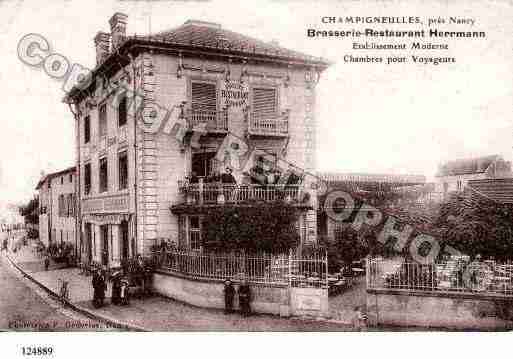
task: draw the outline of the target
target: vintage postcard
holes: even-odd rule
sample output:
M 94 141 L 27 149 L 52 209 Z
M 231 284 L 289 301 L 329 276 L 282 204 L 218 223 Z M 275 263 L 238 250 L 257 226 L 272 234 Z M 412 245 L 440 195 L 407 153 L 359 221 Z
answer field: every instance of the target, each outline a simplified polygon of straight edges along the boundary
M 17 332 L 319 332 L 475 331 L 504 332 L 513 328 L 513 55 L 513 3 L 509 0 L 482 1 L 274 0 L 247 2 L 212 0 L 162 0 L 54 1 L 0 0 L 1 95 L 0 160 L 0 328 L 7 338 Z M 57 346 L 42 343 L 34 333 L 29 344 L 17 347 L 15 356 L 58 357 Z

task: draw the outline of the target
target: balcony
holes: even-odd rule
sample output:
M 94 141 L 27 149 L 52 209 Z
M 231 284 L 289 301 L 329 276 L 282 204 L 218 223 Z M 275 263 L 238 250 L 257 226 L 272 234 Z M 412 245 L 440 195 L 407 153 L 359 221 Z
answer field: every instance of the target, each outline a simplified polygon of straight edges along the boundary
M 288 124 L 289 112 L 288 110 L 280 114 L 264 115 L 253 113 L 251 113 L 248 131 L 250 135 L 266 136 L 279 137 L 284 137 L 288 136 Z
M 186 112 L 186 121 L 188 130 L 191 131 L 196 128 L 202 125 L 200 124 L 205 124 L 205 128 L 207 132 L 212 133 L 226 133 L 228 130 L 228 118 L 227 111 L 212 111 L 196 110 L 188 109 Z
M 271 185 L 239 184 L 205 183 L 190 183 L 183 181 L 179 181 L 179 190 L 183 197 L 183 204 L 192 205 L 240 204 L 252 201 L 271 201 L 282 200 L 299 203 L 302 198 L 302 185 L 291 185 L 279 184 Z

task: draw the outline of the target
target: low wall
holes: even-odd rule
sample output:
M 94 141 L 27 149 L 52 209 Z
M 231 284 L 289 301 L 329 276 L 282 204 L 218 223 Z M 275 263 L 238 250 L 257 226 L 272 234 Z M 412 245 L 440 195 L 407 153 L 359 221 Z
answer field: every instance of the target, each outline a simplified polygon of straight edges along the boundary
M 154 274 L 153 283 L 153 289 L 159 294 L 193 305 L 206 308 L 211 308 L 224 309 L 224 296 L 223 291 L 224 285 L 223 281 L 215 280 L 201 280 L 178 274 L 158 271 Z M 291 314 L 289 303 L 289 293 L 288 286 L 272 285 L 261 285 L 251 284 L 252 298 L 251 307 L 254 312 L 280 315 L 287 316 Z M 238 299 L 236 294 L 234 305 L 238 309 Z M 239 286 L 235 283 L 235 290 Z
M 400 290 L 376 289 L 367 289 L 367 312 L 370 325 L 412 326 L 446 328 L 457 329 L 496 330 L 513 329 L 513 298 L 508 299 L 502 296 L 488 295 L 476 293 L 431 292 Z

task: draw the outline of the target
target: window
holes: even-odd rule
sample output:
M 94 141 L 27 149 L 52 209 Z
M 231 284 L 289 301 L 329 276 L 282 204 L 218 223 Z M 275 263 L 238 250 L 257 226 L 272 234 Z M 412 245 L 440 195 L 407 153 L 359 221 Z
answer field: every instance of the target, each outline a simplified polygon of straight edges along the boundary
M 205 112 L 215 112 L 217 109 L 217 94 L 216 83 L 202 82 L 197 81 L 191 83 L 191 107 L 192 111 Z
M 86 195 L 90 193 L 91 187 L 91 165 L 90 163 L 86 163 L 84 167 L 84 194 Z
M 119 186 L 119 189 L 122 190 L 128 188 L 128 162 L 127 153 L 126 151 L 119 154 L 118 163 Z
M 72 183 L 73 181 L 73 176 L 71 173 L 69 176 L 69 182 Z
M 124 94 L 120 101 L 118 107 L 118 126 L 120 127 L 126 124 L 127 122 L 127 98 Z
M 100 159 L 99 164 L 99 192 L 106 192 L 108 188 L 108 176 L 107 157 L 106 159 L 105 157 Z
M 61 185 L 64 184 L 64 177 L 63 175 L 60 179 Z
M 252 89 L 252 115 L 257 118 L 271 118 L 276 116 L 278 109 L 277 88 L 271 88 L 257 87 Z
M 192 250 L 197 250 L 201 249 L 201 224 L 200 217 L 198 216 L 192 216 L 190 217 L 189 218 L 189 245 Z
M 192 156 L 191 170 L 196 176 L 201 177 L 205 177 L 213 174 L 215 161 L 216 152 L 205 152 L 201 153 L 194 153 Z
M 86 144 L 90 142 L 90 116 L 86 116 L 84 119 L 84 143 L 86 143 Z
M 99 108 L 99 136 L 104 138 L 107 134 L 107 121 L 106 104 L 102 104 Z

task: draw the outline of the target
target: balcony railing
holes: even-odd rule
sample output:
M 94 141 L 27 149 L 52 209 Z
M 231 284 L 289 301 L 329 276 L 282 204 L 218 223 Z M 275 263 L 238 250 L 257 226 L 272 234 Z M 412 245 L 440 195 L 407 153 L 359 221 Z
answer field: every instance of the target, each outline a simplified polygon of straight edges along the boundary
M 273 185 L 233 184 L 209 183 L 188 183 L 179 181 L 179 189 L 183 196 L 184 202 L 188 204 L 213 204 L 236 203 L 240 203 L 248 201 L 269 201 L 284 200 L 294 202 L 299 202 L 301 193 L 301 185 L 285 185 L 277 184 Z
M 289 112 L 287 111 L 282 114 L 277 114 L 264 116 L 256 113 L 252 113 L 250 117 L 249 128 L 249 133 L 258 135 L 281 136 L 288 136 L 288 117 Z
M 187 109 L 186 113 L 186 118 L 188 129 L 191 130 L 200 125 L 205 123 L 207 132 L 228 132 L 228 120 L 227 111 L 207 111 Z

